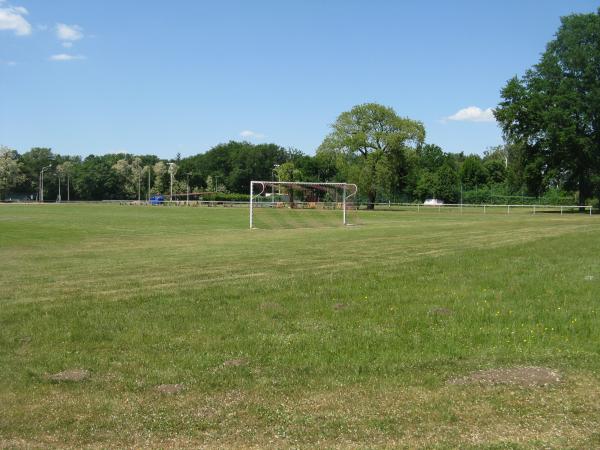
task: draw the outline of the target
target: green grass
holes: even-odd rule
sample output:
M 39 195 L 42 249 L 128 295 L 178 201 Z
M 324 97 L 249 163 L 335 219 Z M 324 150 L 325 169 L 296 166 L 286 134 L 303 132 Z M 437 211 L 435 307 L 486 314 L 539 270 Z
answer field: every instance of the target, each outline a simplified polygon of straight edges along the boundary
M 259 210 L 256 230 L 248 230 L 246 208 L 155 208 L 95 205 L 4 206 L 0 207 L 0 447 L 249 447 L 464 447 L 522 448 L 555 447 L 591 448 L 600 446 L 600 265 L 600 217 L 575 214 L 492 214 L 424 211 L 353 212 L 354 227 L 340 228 L 339 212 Z M 450 385 L 447 380 L 480 369 L 532 365 L 558 369 L 564 381 L 549 387 L 521 388 L 508 385 Z M 92 377 L 81 383 L 51 382 L 47 376 L 71 368 L 89 369 Z M 186 388 L 173 396 L 159 393 L 157 385 L 181 382 Z M 244 359 L 245 365 L 223 366 L 230 359 Z M 448 308 L 450 315 L 431 314 L 434 308 Z

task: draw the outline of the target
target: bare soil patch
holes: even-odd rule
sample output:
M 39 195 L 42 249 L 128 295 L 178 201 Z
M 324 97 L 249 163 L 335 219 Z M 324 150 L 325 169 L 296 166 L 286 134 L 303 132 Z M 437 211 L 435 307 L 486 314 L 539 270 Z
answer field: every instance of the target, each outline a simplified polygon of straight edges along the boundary
M 50 381 L 59 382 L 80 382 L 85 380 L 90 377 L 90 372 L 85 369 L 70 369 L 54 374 L 50 375 L 47 377 Z
M 163 394 L 167 394 L 169 395 L 176 394 L 184 390 L 184 385 L 182 384 L 162 384 L 158 386 L 157 385 L 156 390 L 159 392 Z
M 334 310 L 339 311 L 347 308 L 349 306 L 346 304 L 340 303 L 336 303 L 333 307 Z
M 235 359 L 232 359 L 224 361 L 223 364 L 224 367 L 236 367 L 243 366 L 247 365 L 248 361 L 246 358 L 239 358 Z
M 283 309 L 281 305 L 279 303 L 273 302 L 265 302 L 260 305 L 261 310 L 272 311 L 279 311 Z
M 561 381 L 560 376 L 556 370 L 542 367 L 517 367 L 513 368 L 503 368 L 484 370 L 474 372 L 466 376 L 452 379 L 447 382 L 450 384 L 460 385 L 473 384 L 487 384 L 491 385 L 500 384 L 506 384 L 515 385 L 523 387 L 544 386 L 555 384 Z
M 435 307 L 437 308 L 432 308 L 429 312 L 430 315 L 437 316 L 448 316 L 452 315 L 453 311 L 451 309 L 443 307 Z

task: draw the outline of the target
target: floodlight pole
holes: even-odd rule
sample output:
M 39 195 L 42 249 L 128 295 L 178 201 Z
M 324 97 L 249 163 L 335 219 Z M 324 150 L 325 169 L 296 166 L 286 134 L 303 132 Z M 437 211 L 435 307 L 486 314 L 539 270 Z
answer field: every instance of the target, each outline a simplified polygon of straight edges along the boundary
M 41 203 L 45 202 L 44 201 L 44 171 L 51 168 L 52 167 L 51 163 L 50 165 L 46 166 L 41 169 L 40 176 L 40 194 L 39 198 Z
M 61 179 L 59 174 L 57 175 L 58 179 L 58 199 L 57 199 L 60 204 L 61 200 Z
M 147 201 L 150 202 L 150 198 L 151 184 L 151 171 L 149 168 L 148 173 L 148 186 L 147 197 Z
M 171 162 L 167 164 L 169 164 L 170 180 L 170 201 L 172 204 L 173 200 L 173 164 L 175 164 Z
M 274 194 L 275 192 L 274 185 L 270 186 L 272 187 L 271 199 L 272 199 L 271 203 L 274 203 Z M 272 181 L 274 181 L 275 175 L 275 165 L 274 168 L 272 170 Z
M 186 201 L 186 206 L 189 206 L 189 186 L 189 178 L 191 174 L 192 173 L 186 173 L 187 177 L 187 184 Z
M 277 170 L 280 166 L 279 164 L 275 164 L 274 167 L 274 171 L 276 172 L 277 176 L 278 183 L 282 182 L 281 181 L 279 172 Z M 278 196 L 281 196 L 281 188 L 279 184 L 278 187 Z
M 140 166 L 139 170 L 138 181 L 138 203 L 141 203 L 141 183 L 142 173 L 142 169 Z

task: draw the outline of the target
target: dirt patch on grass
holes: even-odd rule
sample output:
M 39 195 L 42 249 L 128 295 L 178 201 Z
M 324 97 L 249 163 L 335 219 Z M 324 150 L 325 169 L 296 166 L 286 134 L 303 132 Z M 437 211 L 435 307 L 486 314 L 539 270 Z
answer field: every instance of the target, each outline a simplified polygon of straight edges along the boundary
M 333 305 L 333 309 L 336 311 L 338 311 L 346 309 L 349 306 L 346 304 L 341 303 L 337 303 Z
M 503 368 L 484 370 L 474 372 L 466 376 L 452 379 L 447 382 L 450 384 L 460 385 L 473 384 L 486 384 L 490 385 L 503 384 L 517 385 L 522 387 L 543 386 L 555 384 L 561 381 L 560 376 L 556 370 L 542 367 L 517 367 L 515 368 Z
M 90 376 L 90 371 L 83 369 L 69 369 L 64 371 L 47 376 L 47 379 L 54 382 L 81 382 L 87 380 Z
M 430 315 L 437 316 L 448 316 L 452 315 L 453 311 L 451 309 L 443 307 L 435 307 L 437 308 L 432 308 L 429 312 Z
M 248 360 L 245 358 L 235 358 L 237 359 L 232 359 L 224 361 L 222 365 L 224 366 L 222 367 L 235 367 L 244 366 L 248 364 Z
M 184 390 L 185 386 L 182 384 L 162 384 L 158 386 L 157 385 L 156 390 L 159 392 L 163 394 L 171 395 L 176 394 Z
M 265 302 L 260 305 L 261 310 L 268 311 L 279 311 L 283 309 L 281 305 L 279 303 L 273 302 Z

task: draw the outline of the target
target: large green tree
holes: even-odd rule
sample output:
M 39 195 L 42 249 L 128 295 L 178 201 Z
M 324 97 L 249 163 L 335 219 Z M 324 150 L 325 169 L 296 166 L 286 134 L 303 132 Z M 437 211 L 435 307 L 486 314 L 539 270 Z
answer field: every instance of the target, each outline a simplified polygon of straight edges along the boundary
M 421 122 L 398 116 L 392 108 L 374 103 L 367 103 L 355 106 L 349 111 L 341 113 L 332 127 L 332 131 L 324 140 L 316 153 L 333 153 L 340 156 L 337 160 L 341 171 L 347 175 L 346 181 L 357 183 L 361 191 L 366 193 L 368 200 L 368 208 L 373 209 L 379 192 L 384 191 L 400 183 L 404 175 L 401 166 L 405 160 L 405 150 L 421 146 L 425 138 L 425 129 Z
M 599 188 L 597 181 L 600 177 L 600 9 L 597 13 L 570 15 L 561 19 L 561 25 L 554 39 L 549 43 L 538 64 L 534 66 L 521 78 L 512 78 L 501 91 L 503 99 L 495 113 L 508 142 L 520 145 L 524 179 L 531 194 L 538 194 L 554 184 L 578 191 L 580 204 L 584 204 Z
M 7 192 L 12 188 L 16 186 L 18 182 L 22 177 L 20 169 L 17 161 L 18 155 L 16 151 L 5 147 L 0 147 L 0 200 L 4 200 Z

